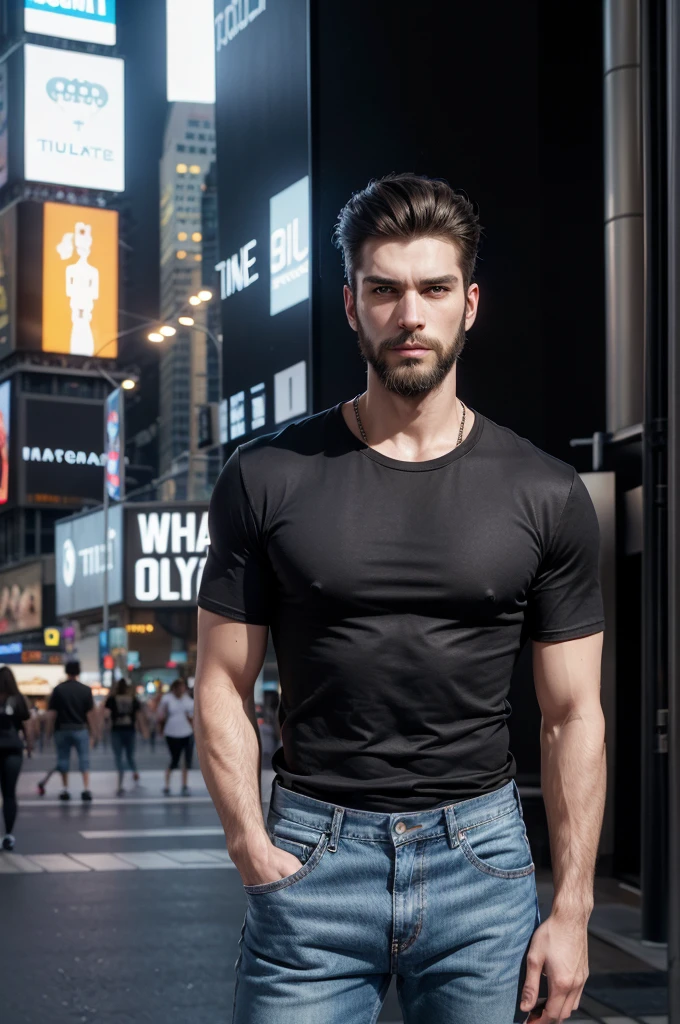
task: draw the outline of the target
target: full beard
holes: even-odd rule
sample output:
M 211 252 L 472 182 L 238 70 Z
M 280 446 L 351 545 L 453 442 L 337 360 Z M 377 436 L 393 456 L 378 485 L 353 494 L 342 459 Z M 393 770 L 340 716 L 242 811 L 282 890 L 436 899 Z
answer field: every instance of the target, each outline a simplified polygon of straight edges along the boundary
M 454 339 L 448 346 L 438 339 L 421 334 L 404 331 L 394 338 L 384 341 L 376 348 L 367 335 L 361 323 L 357 318 L 358 341 L 360 352 L 365 361 L 372 366 L 382 385 L 390 392 L 406 398 L 422 396 L 436 389 L 445 379 L 458 359 L 464 347 L 466 338 L 465 325 L 465 315 L 463 315 Z M 436 362 L 425 366 L 423 358 L 403 358 L 398 365 L 390 365 L 385 358 L 385 353 L 401 346 L 408 342 L 417 342 L 433 351 Z

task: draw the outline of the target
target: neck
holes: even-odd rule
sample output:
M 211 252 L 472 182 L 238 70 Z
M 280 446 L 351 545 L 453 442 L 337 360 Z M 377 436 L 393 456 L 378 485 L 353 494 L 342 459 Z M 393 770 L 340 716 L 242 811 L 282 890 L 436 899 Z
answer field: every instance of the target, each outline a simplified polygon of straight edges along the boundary
M 414 398 L 404 398 L 386 390 L 371 367 L 369 367 L 367 393 L 360 399 L 360 415 L 370 446 L 386 455 L 406 461 L 422 461 L 440 456 L 453 449 L 457 443 L 462 413 L 462 404 L 456 394 L 456 368 L 455 366 L 437 390 Z M 360 436 L 352 405 L 348 402 L 343 411 L 346 422 L 356 436 Z M 474 421 L 474 414 L 467 408 L 463 438 L 467 436 Z

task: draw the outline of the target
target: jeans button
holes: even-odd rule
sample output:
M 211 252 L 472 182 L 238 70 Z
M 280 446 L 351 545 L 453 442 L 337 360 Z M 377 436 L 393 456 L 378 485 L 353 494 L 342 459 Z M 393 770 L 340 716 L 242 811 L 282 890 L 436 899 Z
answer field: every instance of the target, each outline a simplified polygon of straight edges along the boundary
M 404 833 L 407 828 L 406 824 L 402 821 L 399 821 L 394 827 L 396 832 L 400 834 Z

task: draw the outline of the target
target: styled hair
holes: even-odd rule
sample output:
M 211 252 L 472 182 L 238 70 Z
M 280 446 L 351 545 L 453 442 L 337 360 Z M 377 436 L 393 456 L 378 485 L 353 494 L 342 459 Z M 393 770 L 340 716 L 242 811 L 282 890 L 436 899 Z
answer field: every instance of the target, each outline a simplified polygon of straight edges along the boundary
M 171 684 L 170 691 L 176 696 L 179 689 L 186 687 L 186 681 L 182 678 L 176 678 Z
M 72 677 L 79 677 L 81 670 L 81 666 L 79 661 L 75 660 L 72 660 L 65 663 L 65 672 L 67 676 Z
M 14 674 L 8 666 L 2 665 L 0 668 L 0 697 L 19 697 L 21 696 Z
M 125 678 L 121 678 L 116 684 L 115 693 L 116 696 L 125 696 L 129 693 L 130 686 L 128 682 Z
M 446 181 L 408 173 L 393 173 L 370 182 L 366 188 L 354 194 L 340 212 L 334 231 L 334 243 L 342 252 L 346 276 L 351 290 L 355 288 L 356 273 L 364 243 L 371 238 L 412 239 L 429 236 L 439 237 L 454 243 L 458 251 L 466 292 L 473 278 L 481 230 L 478 215 L 469 199 L 463 194 L 455 191 Z

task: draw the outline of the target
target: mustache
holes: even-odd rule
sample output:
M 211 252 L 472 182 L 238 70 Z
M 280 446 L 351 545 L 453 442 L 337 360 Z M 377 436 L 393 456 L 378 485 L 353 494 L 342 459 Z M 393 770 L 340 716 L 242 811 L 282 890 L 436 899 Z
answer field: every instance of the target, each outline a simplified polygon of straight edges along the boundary
M 441 343 L 437 339 L 429 338 L 425 335 L 406 331 L 402 331 L 399 335 L 393 338 L 382 342 L 379 347 L 379 351 L 389 351 L 401 347 L 407 343 L 413 344 L 413 347 L 423 347 L 440 353 L 442 349 Z

